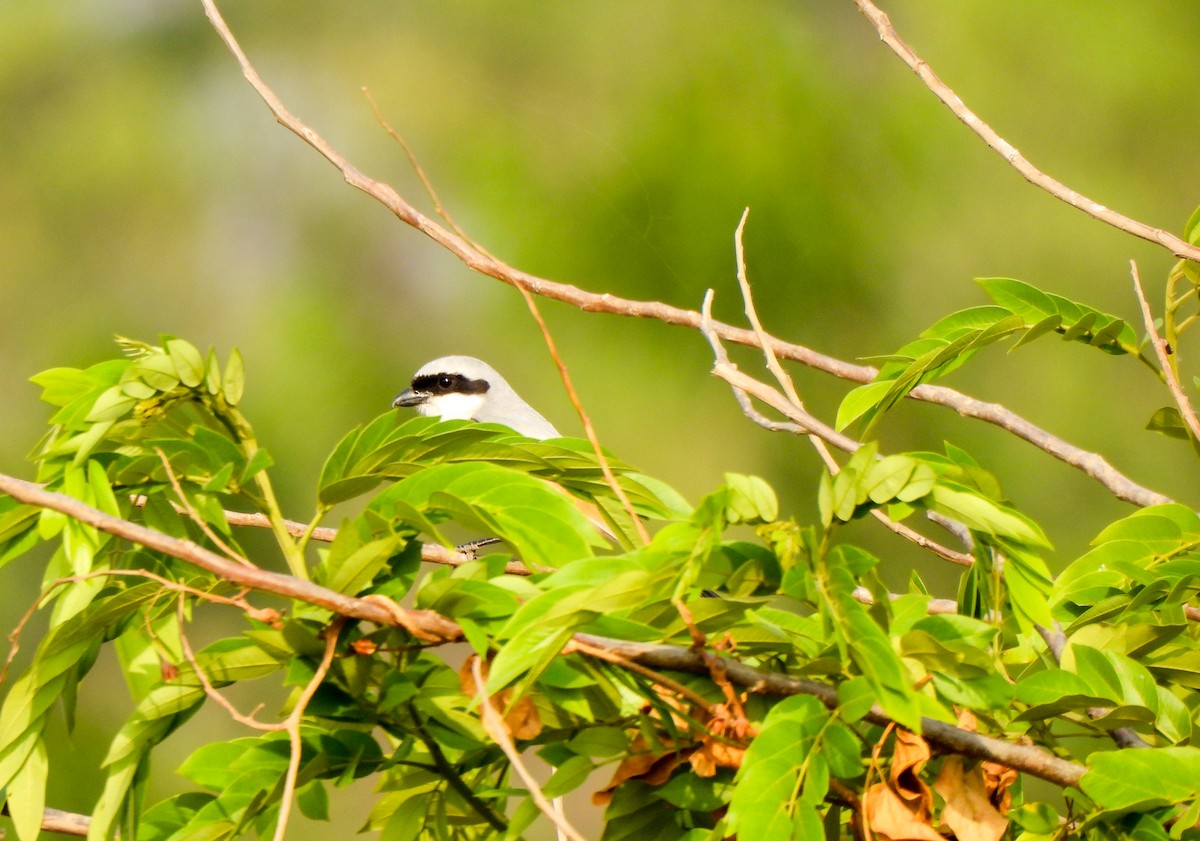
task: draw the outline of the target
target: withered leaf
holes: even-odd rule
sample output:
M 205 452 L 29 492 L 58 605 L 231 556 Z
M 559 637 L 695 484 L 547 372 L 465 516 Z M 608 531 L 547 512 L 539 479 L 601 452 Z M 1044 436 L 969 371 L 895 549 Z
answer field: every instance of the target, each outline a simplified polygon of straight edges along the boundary
M 945 759 L 938 777 L 933 787 L 946 803 L 942 813 L 942 820 L 954 833 L 958 841 L 1000 841 L 1010 822 L 1000 814 L 992 804 L 983 771 L 978 765 L 966 770 L 962 756 L 950 756 Z

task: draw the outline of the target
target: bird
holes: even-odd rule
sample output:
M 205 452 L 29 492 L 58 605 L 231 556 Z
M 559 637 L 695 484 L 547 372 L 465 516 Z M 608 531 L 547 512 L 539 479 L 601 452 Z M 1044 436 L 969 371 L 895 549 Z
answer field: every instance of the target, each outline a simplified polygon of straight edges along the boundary
M 496 370 L 478 358 L 467 356 L 445 356 L 426 363 L 413 375 L 410 386 L 392 401 L 393 408 L 414 408 L 420 415 L 448 420 L 469 420 L 503 425 L 528 438 L 543 440 L 561 437 L 553 425 L 521 398 Z
M 542 440 L 563 437 L 550 422 L 521 398 L 495 369 L 478 358 L 467 356 L 445 356 L 426 363 L 413 375 L 410 386 L 393 400 L 392 408 L 414 408 L 420 415 L 448 420 L 469 420 L 503 425 L 528 438 Z M 617 544 L 618 539 L 605 522 L 600 510 L 595 504 L 573 496 L 555 482 L 543 480 L 569 498 L 607 540 Z

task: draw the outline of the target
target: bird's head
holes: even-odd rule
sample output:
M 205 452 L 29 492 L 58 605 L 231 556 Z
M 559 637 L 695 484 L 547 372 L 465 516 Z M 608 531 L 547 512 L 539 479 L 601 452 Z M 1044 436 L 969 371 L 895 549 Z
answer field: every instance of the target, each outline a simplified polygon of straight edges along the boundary
M 494 368 L 476 358 L 467 356 L 447 356 L 426 363 L 413 376 L 410 387 L 394 399 L 393 407 L 415 408 L 421 415 L 450 420 L 471 420 L 504 425 L 524 436 L 539 439 L 555 438 L 559 436 L 553 425 L 520 398 Z
M 477 358 L 462 356 L 449 356 L 434 360 L 424 365 L 414 375 L 409 387 L 394 399 L 393 407 L 415 408 L 420 415 L 438 417 L 444 420 L 475 419 L 480 415 L 494 382 L 501 379 L 495 370 Z

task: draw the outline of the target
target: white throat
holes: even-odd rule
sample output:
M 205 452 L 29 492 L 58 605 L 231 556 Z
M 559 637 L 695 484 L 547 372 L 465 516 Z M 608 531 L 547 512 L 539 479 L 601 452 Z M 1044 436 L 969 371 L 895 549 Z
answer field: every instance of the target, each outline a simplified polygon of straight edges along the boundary
M 484 394 L 472 394 L 449 393 L 432 396 L 416 408 L 421 415 L 426 416 L 439 417 L 443 420 L 472 420 L 476 418 L 482 408 L 485 398 Z

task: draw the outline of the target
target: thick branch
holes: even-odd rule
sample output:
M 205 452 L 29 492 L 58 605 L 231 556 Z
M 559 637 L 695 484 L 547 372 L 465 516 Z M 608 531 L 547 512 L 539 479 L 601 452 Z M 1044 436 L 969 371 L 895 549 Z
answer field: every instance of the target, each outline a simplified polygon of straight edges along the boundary
M 921 80 L 929 90 L 992 149 L 1032 184 L 1091 217 L 1132 235 L 1164 247 L 1180 258 L 1200 263 L 1200 247 L 1192 245 L 1170 232 L 1145 224 L 1108 208 L 1068 187 L 1035 167 L 1014 147 L 972 111 L 897 34 L 888 16 L 869 0 L 853 0 L 860 11 L 869 19 L 884 42 Z
M 211 0 L 202 0 L 207 16 L 240 65 L 243 74 L 282 125 L 310 145 L 340 171 L 346 182 L 380 202 L 400 220 L 421 232 L 451 252 L 472 270 L 541 296 L 572 305 L 584 311 L 654 319 L 667 324 L 699 329 L 701 322 L 700 312 L 673 307 L 661 302 L 624 299 L 606 293 L 599 294 L 520 271 L 481 251 L 462 237 L 419 212 L 391 187 L 364 174 L 319 134 L 290 112 L 254 69 Z M 1093 477 L 1121 499 L 1142 506 L 1171 502 L 1170 498 L 1134 483 L 1106 462 L 1104 458 L 1063 441 L 1002 406 L 980 401 L 945 387 L 923 385 L 910 392 L 909 397 L 950 407 L 961 415 L 993 423 Z M 868 383 L 878 374 L 875 368 L 850 363 L 768 335 L 766 343 L 777 356 L 855 382 Z M 762 348 L 764 344 L 753 331 L 714 321 L 712 331 L 725 341 Z
M 757 693 L 777 695 L 812 695 L 832 709 L 838 706 L 837 690 L 831 686 L 778 673 L 765 672 L 727 658 L 719 658 L 683 647 L 650 643 L 630 642 L 579 633 L 576 638 L 589 645 L 600 647 L 652 668 L 668 669 L 709 675 L 713 659 L 719 659 L 732 682 Z M 1064 787 L 1077 787 L 1080 778 L 1087 770 L 1085 766 L 1061 759 L 1038 747 L 1015 744 L 964 730 L 929 718 L 922 718 L 922 734 L 928 742 L 946 752 L 997 762 Z M 876 705 L 866 717 L 872 723 L 885 726 L 894 722 Z
M 461 628 L 451 620 L 431 611 L 403 611 L 407 621 L 397 621 L 395 611 L 370 600 L 357 599 L 293 577 L 239 565 L 189 541 L 179 539 L 107 514 L 65 494 L 48 491 L 36 484 L 0 473 L 0 491 L 24 503 L 58 511 L 80 522 L 195 565 L 240 586 L 281 595 L 326 608 L 334 613 L 383 625 L 402 624 L 407 630 L 431 642 L 449 642 L 461 637 Z M 1012 744 L 923 718 L 922 726 L 924 738 L 944 751 L 993 760 L 1061 785 L 1074 786 L 1086 768 L 1050 755 L 1038 748 Z M 710 674 L 713 658 L 689 648 L 663 644 L 639 643 L 580 634 L 575 637 L 587 645 L 601 647 L 646 666 Z M 723 657 L 719 661 L 733 682 L 755 692 L 770 694 L 812 694 L 831 707 L 837 706 L 836 688 L 758 669 Z M 867 717 L 874 723 L 885 725 L 894 723 L 877 706 Z
M 398 624 L 394 613 L 374 602 L 351 597 L 298 578 L 252 567 L 242 566 L 190 541 L 170 536 L 138 524 L 109 515 L 70 496 L 46 490 L 37 484 L 0 474 L 0 490 L 21 502 L 58 511 L 99 530 L 162 552 L 210 572 L 233 584 L 314 604 L 341 615 L 385 625 Z M 405 611 L 404 627 L 416 636 L 430 642 L 444 642 L 459 639 L 462 632 L 456 624 L 431 611 Z

